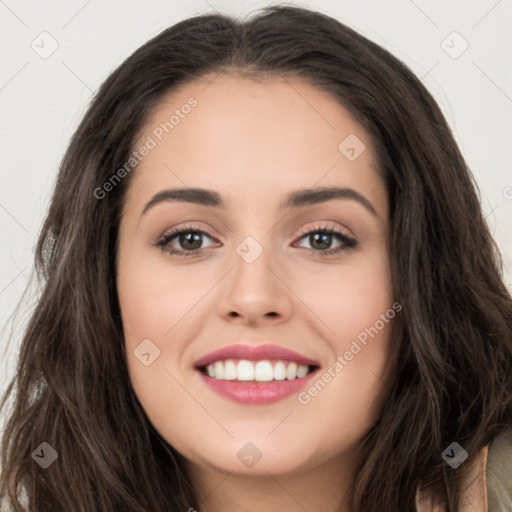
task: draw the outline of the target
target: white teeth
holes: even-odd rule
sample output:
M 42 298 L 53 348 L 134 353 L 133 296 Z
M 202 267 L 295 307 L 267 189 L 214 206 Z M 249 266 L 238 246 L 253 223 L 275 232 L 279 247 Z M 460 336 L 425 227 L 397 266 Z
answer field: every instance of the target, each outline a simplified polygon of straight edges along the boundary
M 224 379 L 227 380 L 235 380 L 237 377 L 237 367 L 233 361 L 229 360 L 224 362 Z M 215 377 L 215 375 L 212 376 Z
M 274 379 L 274 374 L 272 366 L 270 361 L 260 361 L 256 364 L 255 371 L 255 380 L 260 381 L 270 381 Z
M 218 361 L 207 366 L 206 371 L 208 376 L 220 380 L 228 380 L 251 381 L 268 382 L 274 380 L 278 381 L 289 380 L 293 380 L 304 377 L 308 374 L 310 369 L 308 365 L 298 365 L 294 362 L 289 362 L 282 360 L 275 361 L 273 365 L 270 360 L 264 360 L 255 362 L 246 360 L 240 360 L 238 361 L 230 360 Z
M 288 365 L 286 374 L 288 380 L 294 380 L 297 376 L 297 364 L 293 362 Z
M 224 377 L 224 366 L 222 362 L 220 361 L 214 363 L 214 367 L 215 375 L 216 378 L 223 379 Z
M 286 378 L 286 365 L 281 361 L 276 362 L 276 363 L 274 367 L 274 379 L 279 381 L 287 379 Z
M 304 365 L 299 365 L 297 371 L 297 378 L 302 378 L 306 376 L 308 372 L 308 366 Z
M 237 380 L 245 381 L 249 381 L 254 380 L 254 374 L 255 372 L 253 364 L 249 361 L 244 360 L 240 360 L 237 367 Z M 222 379 L 222 376 L 219 378 Z M 217 379 L 217 372 L 216 377 Z

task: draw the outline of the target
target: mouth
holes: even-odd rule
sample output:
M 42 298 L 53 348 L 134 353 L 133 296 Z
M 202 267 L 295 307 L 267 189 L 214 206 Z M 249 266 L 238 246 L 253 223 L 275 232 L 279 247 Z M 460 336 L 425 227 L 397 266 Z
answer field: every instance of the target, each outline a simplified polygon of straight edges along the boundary
M 273 345 L 267 345 L 256 347 L 244 345 L 234 345 L 212 353 L 196 362 L 195 367 L 204 383 L 212 390 L 223 397 L 238 403 L 249 404 L 265 404 L 275 402 L 286 398 L 300 391 L 320 368 L 318 363 L 292 351 Z

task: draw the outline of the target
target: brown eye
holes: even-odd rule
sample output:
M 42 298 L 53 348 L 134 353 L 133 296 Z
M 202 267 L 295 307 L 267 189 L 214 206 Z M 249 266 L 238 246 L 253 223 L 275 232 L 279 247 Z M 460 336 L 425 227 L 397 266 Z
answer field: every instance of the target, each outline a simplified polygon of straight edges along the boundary
M 178 235 L 178 242 L 180 246 L 186 250 L 195 250 L 199 249 L 202 244 L 202 234 L 195 232 L 189 232 L 187 233 L 183 233 Z
M 308 235 L 308 240 L 310 245 L 313 249 L 324 250 L 330 249 L 333 242 L 333 235 L 329 233 L 316 233 Z
M 357 242 L 343 233 L 332 228 L 323 228 L 309 231 L 302 235 L 300 240 L 306 239 L 310 247 L 305 247 L 319 254 L 332 254 L 351 249 L 357 245 Z M 333 248 L 332 246 L 337 239 L 337 246 Z
M 162 250 L 171 254 L 181 254 L 185 256 L 197 254 L 203 250 L 204 237 L 213 240 L 206 232 L 200 229 L 192 227 L 184 227 L 172 231 L 162 236 L 156 245 L 162 248 Z

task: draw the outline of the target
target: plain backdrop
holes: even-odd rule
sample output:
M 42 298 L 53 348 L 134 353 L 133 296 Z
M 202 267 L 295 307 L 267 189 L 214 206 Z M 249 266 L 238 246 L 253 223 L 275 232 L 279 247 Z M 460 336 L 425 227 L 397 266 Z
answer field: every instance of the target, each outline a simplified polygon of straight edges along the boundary
M 69 141 L 93 94 L 110 73 L 142 44 L 172 24 L 195 14 L 218 11 L 243 17 L 256 9 L 272 4 L 268 2 L 237 0 L 151 0 L 147 1 L 81 0 L 50 1 L 0 0 L 0 146 L 1 150 L 0 225 L 1 232 L 0 259 L 0 351 L 2 358 L 0 369 L 0 388 L 2 392 L 14 369 L 20 336 L 35 298 L 25 299 L 14 322 L 10 317 L 24 290 L 33 266 L 33 248 L 47 208 L 59 165 Z M 512 26 L 512 0 L 445 1 L 417 0 L 319 0 L 287 2 L 294 5 L 314 8 L 338 19 L 389 50 L 411 68 L 437 100 L 478 183 L 487 220 L 503 254 L 507 286 L 512 289 Z M 13 337 L 8 350 L 4 352 L 8 337 Z

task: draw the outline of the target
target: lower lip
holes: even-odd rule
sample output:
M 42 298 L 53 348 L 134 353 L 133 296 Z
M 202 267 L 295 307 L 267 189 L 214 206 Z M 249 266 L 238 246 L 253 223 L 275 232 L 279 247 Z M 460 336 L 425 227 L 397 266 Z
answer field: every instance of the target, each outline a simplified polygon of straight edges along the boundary
M 248 382 L 232 380 L 232 381 L 214 379 L 200 372 L 199 373 L 201 377 L 208 387 L 218 394 L 235 402 L 243 404 L 261 405 L 276 402 L 287 398 L 292 395 L 299 393 L 306 385 L 312 377 L 316 374 L 318 370 L 314 370 L 304 377 L 292 380 L 275 381 L 267 382 L 258 382 L 252 381 Z

